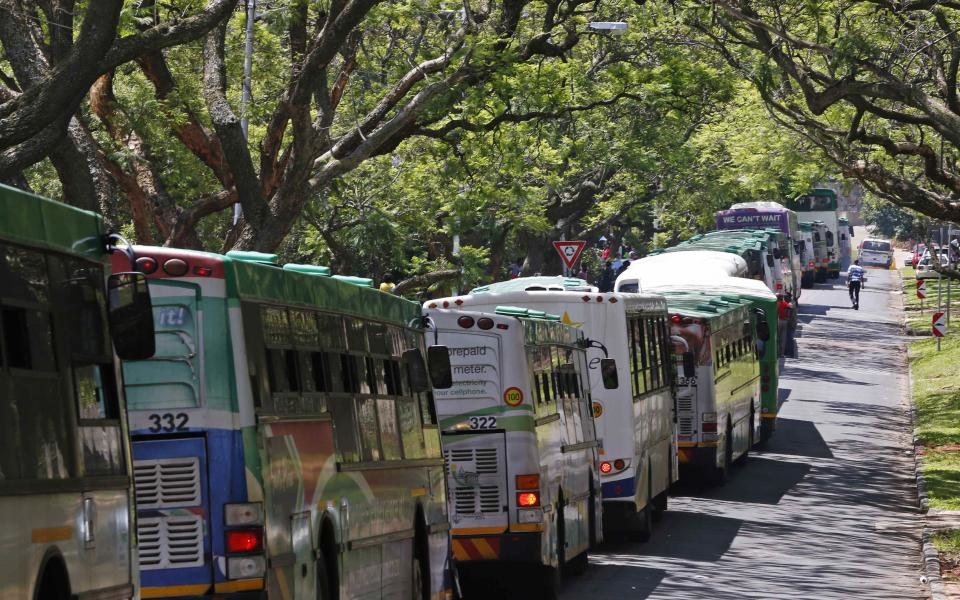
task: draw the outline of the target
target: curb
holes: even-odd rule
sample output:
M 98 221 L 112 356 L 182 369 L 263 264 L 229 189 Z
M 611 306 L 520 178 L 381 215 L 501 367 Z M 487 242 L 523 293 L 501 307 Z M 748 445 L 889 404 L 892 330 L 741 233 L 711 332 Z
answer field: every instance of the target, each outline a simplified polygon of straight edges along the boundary
M 947 600 L 943 584 L 940 575 L 940 565 L 938 552 L 931 541 L 931 529 L 924 527 L 922 535 L 922 554 L 924 566 L 923 570 L 925 574 L 926 581 L 926 585 L 929 589 L 932 600 Z
M 918 505 L 921 513 L 921 517 L 924 521 L 929 509 L 929 499 L 925 479 L 922 471 L 921 446 L 917 441 L 916 408 L 912 393 L 913 383 L 912 366 L 909 361 L 909 352 L 908 350 L 907 391 L 909 402 L 909 412 L 915 481 L 917 489 Z M 931 600 L 947 600 L 940 574 L 940 567 L 939 554 L 931 540 L 931 529 L 924 523 L 921 535 L 921 553 L 923 564 L 921 581 L 930 593 Z M 901 324 L 906 330 L 906 317 L 903 315 Z M 914 332 L 908 329 L 906 334 L 910 335 Z

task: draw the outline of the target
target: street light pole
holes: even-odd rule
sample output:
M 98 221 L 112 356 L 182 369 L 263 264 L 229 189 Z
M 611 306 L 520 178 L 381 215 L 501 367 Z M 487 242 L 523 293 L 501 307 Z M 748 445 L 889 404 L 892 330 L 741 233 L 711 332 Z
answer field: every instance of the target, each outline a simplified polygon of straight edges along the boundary
M 241 119 L 240 124 L 245 140 L 249 140 L 249 106 L 251 101 L 252 75 L 252 60 L 254 33 L 254 25 L 256 13 L 256 0 L 246 0 L 246 19 L 243 76 L 241 103 Z M 234 204 L 233 224 L 236 225 L 243 213 L 240 202 Z

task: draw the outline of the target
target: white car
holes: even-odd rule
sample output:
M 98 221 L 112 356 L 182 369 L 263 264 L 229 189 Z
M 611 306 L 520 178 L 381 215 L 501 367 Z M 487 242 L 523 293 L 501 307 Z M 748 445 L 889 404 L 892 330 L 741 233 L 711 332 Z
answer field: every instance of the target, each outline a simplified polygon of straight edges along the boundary
M 893 248 L 891 242 L 887 240 L 875 239 L 866 239 L 860 244 L 858 257 L 862 266 L 873 265 L 880 265 L 884 267 L 889 268 L 892 262 L 893 254 Z
M 933 269 L 932 259 L 929 249 L 923 255 L 916 267 L 916 279 L 938 278 L 939 274 Z M 939 259 L 941 266 L 949 266 L 951 263 L 948 250 L 942 249 L 939 254 Z

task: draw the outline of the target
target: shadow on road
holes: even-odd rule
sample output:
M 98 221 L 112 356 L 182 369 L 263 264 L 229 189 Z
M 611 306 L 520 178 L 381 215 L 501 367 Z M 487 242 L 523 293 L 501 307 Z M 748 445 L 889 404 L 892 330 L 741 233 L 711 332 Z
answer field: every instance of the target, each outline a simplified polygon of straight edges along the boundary
M 775 505 L 802 480 L 806 477 L 811 468 L 810 464 L 753 456 L 742 469 L 735 470 L 728 485 L 720 487 L 711 487 L 681 484 L 673 491 L 673 495 L 736 502 Z
M 706 562 L 717 561 L 726 553 L 743 524 L 743 520 L 695 512 L 669 510 L 665 514 L 662 522 L 656 528 L 649 543 L 613 542 L 604 544 L 601 549 L 605 560 L 624 561 L 634 560 L 641 564 L 644 556 L 651 556 Z

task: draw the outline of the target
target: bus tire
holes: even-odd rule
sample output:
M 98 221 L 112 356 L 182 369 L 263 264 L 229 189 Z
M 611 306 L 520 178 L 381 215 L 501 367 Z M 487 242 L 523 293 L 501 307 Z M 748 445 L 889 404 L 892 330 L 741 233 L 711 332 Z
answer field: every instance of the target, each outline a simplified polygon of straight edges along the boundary
M 320 542 L 318 553 L 316 569 L 317 577 L 317 596 L 319 600 L 339 600 L 339 587 L 337 561 L 337 549 L 333 523 L 328 519 L 323 520 L 320 530 Z
M 322 551 L 319 551 L 319 555 L 317 558 L 315 567 L 316 577 L 316 594 L 318 600 L 332 600 L 330 586 L 330 579 L 327 572 L 326 560 Z
M 754 431 L 755 421 L 754 412 L 751 412 L 749 423 L 748 443 L 744 452 L 735 462 L 739 466 L 745 466 L 749 459 L 749 453 L 754 444 Z
M 733 448 L 732 427 L 728 421 L 726 429 L 726 440 L 725 438 L 722 466 L 713 468 L 713 472 L 710 477 L 711 481 L 714 485 L 722 486 L 726 484 L 729 478 L 731 468 Z
M 555 508 L 556 518 L 555 526 L 556 554 L 557 564 L 555 568 L 548 565 L 544 565 L 542 593 L 543 600 L 558 600 L 562 584 L 562 572 L 565 562 L 565 539 L 563 509 L 563 499 L 561 494 Z
M 426 533 L 425 521 L 422 515 L 418 510 L 416 532 L 414 540 L 414 551 L 412 573 L 411 600 L 431 600 L 431 579 L 429 553 L 429 546 Z
M 631 520 L 630 527 L 630 537 L 632 541 L 641 542 L 645 542 L 649 540 L 652 534 L 653 526 L 653 505 L 648 493 L 648 500 L 644 508 L 634 513 Z
M 35 600 L 71 600 L 71 588 L 67 571 L 64 563 L 59 554 L 50 552 L 45 559 L 40 573 L 38 577 L 34 596 Z

